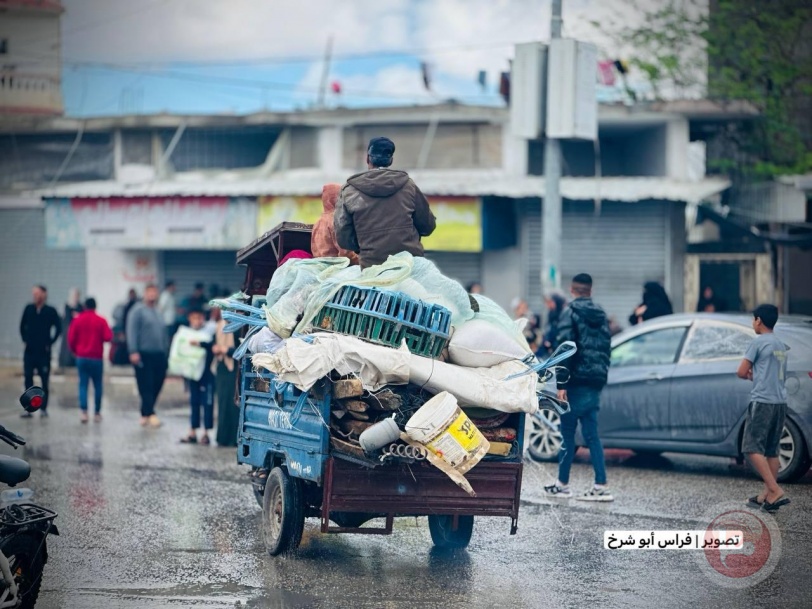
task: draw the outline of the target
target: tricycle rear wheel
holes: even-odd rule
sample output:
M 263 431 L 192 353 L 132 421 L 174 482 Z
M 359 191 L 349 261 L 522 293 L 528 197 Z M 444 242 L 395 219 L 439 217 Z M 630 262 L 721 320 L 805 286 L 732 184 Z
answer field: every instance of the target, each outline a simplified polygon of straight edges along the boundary
M 428 515 L 429 528 L 434 545 L 439 548 L 456 549 L 466 548 L 468 546 L 472 536 L 474 520 L 474 515 L 457 516 L 457 528 L 454 528 L 454 517 L 450 515 Z
M 274 556 L 294 550 L 299 546 L 303 532 L 304 518 L 304 508 L 303 495 L 300 480 L 290 477 L 282 468 L 274 467 L 269 474 L 265 486 L 263 498 L 262 531 L 264 543 L 269 554 Z

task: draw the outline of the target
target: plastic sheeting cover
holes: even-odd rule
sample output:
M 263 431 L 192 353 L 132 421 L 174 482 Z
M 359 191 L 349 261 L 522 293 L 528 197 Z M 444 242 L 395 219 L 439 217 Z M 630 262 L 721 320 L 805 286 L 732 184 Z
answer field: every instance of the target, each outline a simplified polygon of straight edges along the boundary
M 405 345 L 397 349 L 370 344 L 353 337 L 336 334 L 316 333 L 305 340 L 295 337 L 287 340 L 284 347 L 273 354 L 263 353 L 252 355 L 252 362 L 255 366 L 269 370 L 278 376 L 280 380 L 292 383 L 302 391 L 307 391 L 320 379 L 328 375 L 334 370 L 342 375 L 357 375 L 367 390 L 374 391 L 388 385 L 408 384 L 410 354 Z

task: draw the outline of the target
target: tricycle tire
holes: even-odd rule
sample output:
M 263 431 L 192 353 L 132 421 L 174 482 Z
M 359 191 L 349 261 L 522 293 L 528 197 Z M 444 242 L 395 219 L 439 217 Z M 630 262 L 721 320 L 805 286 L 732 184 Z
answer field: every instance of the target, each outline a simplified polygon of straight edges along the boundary
M 303 532 L 304 518 L 304 506 L 302 489 L 299 480 L 291 477 L 281 468 L 276 467 L 271 470 L 267 478 L 263 498 L 262 530 L 263 540 L 269 555 L 274 556 L 294 550 L 299 546 Z
M 434 545 L 439 548 L 456 549 L 466 548 L 468 546 L 472 536 L 474 520 L 474 516 L 469 515 L 463 516 L 458 516 L 458 525 L 455 531 L 453 528 L 453 523 L 454 517 L 450 515 L 429 515 L 428 519 L 430 532 Z

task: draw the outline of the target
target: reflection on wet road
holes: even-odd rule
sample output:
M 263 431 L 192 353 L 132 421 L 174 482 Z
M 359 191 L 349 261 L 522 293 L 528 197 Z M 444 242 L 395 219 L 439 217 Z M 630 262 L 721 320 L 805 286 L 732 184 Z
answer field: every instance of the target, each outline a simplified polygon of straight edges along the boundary
M 274 559 L 264 553 L 258 530 L 260 510 L 253 497 L 245 469 L 237 465 L 233 449 L 178 444 L 187 423 L 180 383 L 171 382 L 162 403 L 163 428 L 154 431 L 139 428 L 135 394 L 128 380 L 108 385 L 103 424 L 80 425 L 71 379 L 55 383 L 50 419 L 19 420 L 16 402 L 19 379 L 6 377 L 0 383 L 0 422 L 26 438 L 29 444 L 18 454 L 32 462 L 31 486 L 36 500 L 58 511 L 61 536 L 52 539 L 39 608 L 155 608 L 172 607 L 363 608 L 610 607 L 809 607 L 812 560 L 812 486 L 810 476 L 789 488 L 794 504 L 776 515 L 782 534 L 782 557 L 773 575 L 750 590 L 724 589 L 707 579 L 688 552 L 613 552 L 603 549 L 604 529 L 697 530 L 700 517 L 716 504 L 742 500 L 759 489 L 757 481 L 743 468 L 732 467 L 727 459 L 671 456 L 649 461 L 621 451 L 608 451 L 610 484 L 618 500 L 604 505 L 546 501 L 540 488 L 557 474 L 554 464 L 527 464 L 519 533 L 511 538 L 508 519 L 477 519 L 469 551 L 445 553 L 432 549 L 426 520 L 400 519 L 392 536 L 322 536 L 314 521 L 308 521 L 301 549 L 292 556 Z M 580 455 L 572 475 L 575 490 L 585 490 L 590 482 L 589 460 Z

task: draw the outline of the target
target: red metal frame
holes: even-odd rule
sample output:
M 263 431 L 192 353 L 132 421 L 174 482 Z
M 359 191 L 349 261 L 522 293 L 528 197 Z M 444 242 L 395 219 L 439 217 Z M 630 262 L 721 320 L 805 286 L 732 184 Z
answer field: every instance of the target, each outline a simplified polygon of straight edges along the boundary
M 523 464 L 519 462 L 482 461 L 465 475 L 477 493 L 477 497 L 470 497 L 437 469 L 426 463 L 382 466 L 372 469 L 330 457 L 325 464 L 321 513 L 321 532 L 326 533 L 347 532 L 373 534 L 389 534 L 392 530 L 392 521 L 395 516 L 461 515 L 511 517 L 511 535 L 517 532 Z M 386 528 L 361 528 L 329 527 L 330 512 L 368 513 L 386 515 Z

